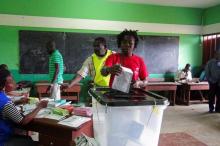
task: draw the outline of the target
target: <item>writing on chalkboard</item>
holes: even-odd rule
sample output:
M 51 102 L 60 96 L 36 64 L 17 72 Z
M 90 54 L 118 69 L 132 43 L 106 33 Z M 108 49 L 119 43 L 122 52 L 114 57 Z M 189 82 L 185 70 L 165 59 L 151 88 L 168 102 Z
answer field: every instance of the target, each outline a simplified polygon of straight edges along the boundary
M 44 74 L 48 73 L 48 63 L 49 57 L 45 46 L 46 42 L 52 39 L 55 40 L 57 48 L 63 56 L 64 62 L 66 69 L 66 73 L 76 73 L 81 67 L 86 58 L 93 53 L 93 49 L 92 45 L 95 38 L 100 36 L 105 38 L 107 42 L 107 47 L 112 50 L 117 52 L 121 51 L 117 48 L 117 42 L 115 34 L 106 34 L 84 33 L 61 32 L 35 31 L 19 30 L 19 36 L 20 68 L 20 73 L 29 74 Z M 149 36 L 140 36 L 140 40 L 137 48 L 134 53 L 142 57 L 147 65 L 149 73 L 153 73 L 160 74 L 176 72 L 178 65 L 179 43 L 179 37 L 175 36 Z

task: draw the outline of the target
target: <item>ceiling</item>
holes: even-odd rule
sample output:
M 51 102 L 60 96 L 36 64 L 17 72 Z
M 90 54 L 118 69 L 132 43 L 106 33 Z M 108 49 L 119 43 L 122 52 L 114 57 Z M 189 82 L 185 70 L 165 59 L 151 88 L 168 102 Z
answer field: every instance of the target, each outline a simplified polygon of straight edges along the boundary
M 143 4 L 157 5 L 164 6 L 173 6 L 184 7 L 201 8 L 206 8 L 218 5 L 220 4 L 220 0 L 111 0 L 114 1 L 123 2 Z

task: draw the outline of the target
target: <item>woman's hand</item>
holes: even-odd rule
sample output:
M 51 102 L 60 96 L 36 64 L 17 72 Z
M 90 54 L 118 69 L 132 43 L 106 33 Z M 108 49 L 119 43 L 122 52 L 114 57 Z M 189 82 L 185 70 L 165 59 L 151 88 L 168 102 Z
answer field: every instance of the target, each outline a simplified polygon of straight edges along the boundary
M 109 68 L 110 75 L 111 74 L 117 75 L 121 74 L 122 70 L 122 69 L 121 65 L 117 64 Z
M 20 99 L 21 104 L 27 104 L 29 102 L 29 98 L 24 97 Z
M 143 80 L 139 80 L 135 81 L 135 83 L 133 85 L 134 88 L 144 88 L 147 84 L 147 80 L 145 80 L 141 81 Z
M 37 106 L 39 108 L 46 108 L 48 103 L 48 101 L 46 100 L 42 100 L 42 102 L 41 100 Z

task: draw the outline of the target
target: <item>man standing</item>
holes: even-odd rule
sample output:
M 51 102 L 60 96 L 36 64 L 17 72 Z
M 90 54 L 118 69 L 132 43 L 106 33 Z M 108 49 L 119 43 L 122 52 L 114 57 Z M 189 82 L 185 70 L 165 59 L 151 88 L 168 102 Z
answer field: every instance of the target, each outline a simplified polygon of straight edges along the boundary
M 208 62 L 206 66 L 205 71 L 206 77 L 209 83 L 209 96 L 208 94 L 209 100 L 209 111 L 211 114 L 214 110 L 215 108 L 215 112 L 220 112 L 220 49 L 217 53 L 217 50 L 215 53 L 215 57 L 209 61 Z M 216 104 L 214 108 L 215 100 L 215 95 L 216 97 Z
M 108 56 L 112 54 L 112 51 L 107 49 L 106 42 L 106 41 L 103 37 L 99 37 L 95 39 L 93 44 L 94 52 L 94 53 L 85 60 L 81 69 L 77 72 L 77 76 L 73 79 L 69 85 L 65 87 L 63 87 L 64 89 L 69 88 L 78 83 L 81 79 L 87 77 L 85 76 L 90 76 L 96 85 L 101 86 L 108 86 L 109 82 L 110 76 L 104 77 L 106 76 L 102 76 L 100 71 L 103 66 L 104 63 Z
M 63 82 L 63 74 L 64 70 L 63 59 L 61 53 L 56 49 L 56 45 L 54 41 L 48 41 L 46 45 L 47 50 L 50 56 L 49 59 L 49 75 L 51 84 L 52 85 L 48 87 L 47 92 L 50 91 L 51 97 L 55 99 L 56 100 L 60 100 L 60 84 L 64 83 Z

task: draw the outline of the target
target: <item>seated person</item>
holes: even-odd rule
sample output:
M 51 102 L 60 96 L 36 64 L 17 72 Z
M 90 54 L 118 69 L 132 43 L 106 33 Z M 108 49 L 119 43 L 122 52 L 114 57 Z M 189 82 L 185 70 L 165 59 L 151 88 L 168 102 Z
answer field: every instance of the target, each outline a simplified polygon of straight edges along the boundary
M 16 84 L 13 79 L 12 76 L 9 76 L 8 79 L 5 84 L 5 88 L 4 90 L 6 94 L 11 100 L 12 101 L 13 101 L 15 105 L 22 104 L 24 104 L 28 102 L 29 100 L 28 101 L 29 94 L 28 92 L 24 93 L 21 93 L 15 92 L 16 88 Z
M 15 82 L 16 86 L 14 86 L 12 87 L 15 87 L 13 90 L 12 89 L 8 89 L 11 91 L 16 90 L 14 89 L 20 89 L 24 86 L 21 84 L 21 82 L 17 84 Z M 5 64 L 1 64 L 0 66 L 0 70 L 9 70 L 8 66 Z M 8 95 L 17 96 L 23 96 L 23 94 L 18 94 L 14 93 L 13 95 L 13 92 L 9 93 L 8 94 Z M 12 86 L 10 87 L 8 88 L 11 88 Z
M 13 131 L 15 124 L 20 125 L 24 125 L 29 123 L 37 114 L 41 109 L 47 107 L 47 105 L 48 101 L 42 101 L 38 104 L 36 109 L 35 109 L 30 113 L 25 116 L 24 116 L 18 111 L 13 103 L 7 96 L 4 91 L 6 83 L 7 82 L 12 79 L 10 72 L 7 70 L 0 70 L 0 136 L 0 145 L 15 146 L 37 146 L 37 143 L 32 140 L 29 136 L 19 136 L 14 134 Z
M 184 83 L 191 81 L 192 81 L 192 74 L 190 70 L 190 64 L 186 64 L 185 68 L 180 71 L 179 70 L 176 76 L 175 80 L 179 82 Z
M 5 64 L 1 64 L 0 66 L 0 70 L 8 70 L 8 66 Z
M 147 83 L 148 74 L 146 66 L 142 58 L 132 53 L 137 46 L 138 42 L 138 38 L 137 31 L 129 30 L 124 30 L 124 31 L 120 33 L 117 37 L 117 39 L 118 47 L 121 48 L 121 53 L 116 53 L 109 56 L 106 61 L 104 66 L 101 71 L 102 75 L 105 76 L 111 74 L 109 86 L 112 87 L 113 80 L 115 76 L 115 75 L 119 75 L 122 71 L 121 65 L 122 66 L 131 69 L 133 72 L 132 83 L 134 88 L 138 88 L 145 87 Z

